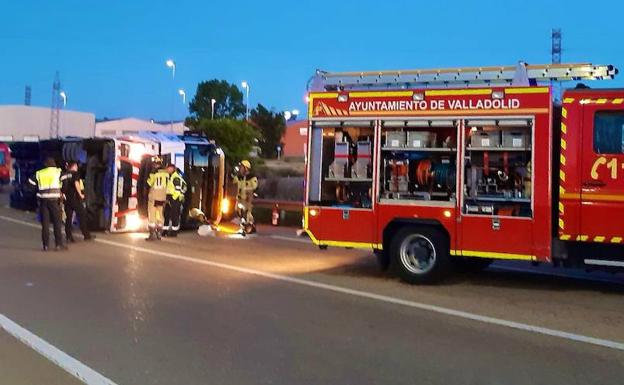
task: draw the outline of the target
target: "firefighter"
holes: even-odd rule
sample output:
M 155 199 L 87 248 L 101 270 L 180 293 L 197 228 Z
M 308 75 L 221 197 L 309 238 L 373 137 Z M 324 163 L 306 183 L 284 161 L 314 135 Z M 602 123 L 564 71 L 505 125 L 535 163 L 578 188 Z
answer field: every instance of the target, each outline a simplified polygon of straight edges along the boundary
M 62 229 L 61 206 L 60 204 L 62 196 L 61 187 L 61 169 L 57 167 L 53 158 L 47 158 L 44 163 L 45 167 L 36 172 L 35 176 L 29 179 L 29 183 L 37 188 L 37 195 L 42 228 L 42 251 L 48 251 L 49 247 L 49 226 L 51 221 L 54 229 L 55 247 L 56 250 L 66 250 L 67 248 L 62 239 Z
M 148 225 L 150 234 L 147 241 L 160 240 L 164 222 L 164 215 L 163 211 L 167 196 L 167 187 L 169 176 L 167 170 L 162 168 L 162 160 L 157 157 L 153 160 L 154 171 L 148 176 L 147 183 L 149 189 L 148 198 Z
M 253 233 L 256 231 L 254 218 L 252 214 L 254 193 L 258 186 L 258 180 L 251 172 L 251 163 L 247 160 L 242 160 L 237 167 L 237 174 L 233 176 L 233 182 L 237 187 L 237 210 L 241 215 L 242 225 L 244 221 L 244 226 L 249 226 L 249 233 Z
M 95 238 L 90 232 L 88 228 L 88 224 L 87 213 L 84 204 L 85 195 L 84 194 L 84 183 L 78 172 L 78 163 L 73 161 L 68 163 L 66 172 L 61 176 L 62 186 L 62 190 L 64 197 L 64 208 L 66 217 L 65 224 L 65 234 L 67 242 L 75 242 L 72 232 L 72 221 L 73 213 L 75 212 L 79 222 L 80 229 L 85 240 L 91 240 Z
M 169 180 L 167 186 L 167 203 L 164 210 L 165 230 L 163 236 L 176 237 L 180 228 L 181 214 L 187 188 L 187 185 L 181 173 L 172 163 L 167 166 L 167 171 L 169 175 Z

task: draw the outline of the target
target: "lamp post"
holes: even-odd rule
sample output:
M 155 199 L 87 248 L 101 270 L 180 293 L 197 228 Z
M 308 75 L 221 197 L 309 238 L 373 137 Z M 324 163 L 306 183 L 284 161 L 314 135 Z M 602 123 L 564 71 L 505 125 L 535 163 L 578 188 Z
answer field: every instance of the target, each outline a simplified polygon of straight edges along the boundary
M 216 101 L 213 97 L 211 100 L 211 120 L 215 119 L 214 118 L 214 109 L 216 102 Z
M 59 94 L 63 101 L 63 108 L 65 108 L 67 103 L 67 95 L 64 91 L 60 91 L 60 93 Z
M 246 120 L 249 120 L 249 100 L 250 86 L 248 82 L 246 81 L 241 82 L 242 88 L 246 90 Z
M 173 59 L 168 59 L 166 62 L 166 66 L 172 69 L 172 78 L 175 79 L 175 75 L 176 67 L 175 61 L 171 60 Z
M 172 72 L 172 88 L 175 88 L 175 82 L 176 64 L 174 60 L 170 59 L 168 59 L 165 63 L 168 68 L 171 68 Z M 173 132 L 173 128 L 174 108 L 174 98 L 172 94 L 171 97 L 171 112 L 170 127 L 170 131 Z
M 182 98 L 182 102 L 185 106 L 186 102 L 186 94 L 184 90 L 183 89 L 179 89 L 178 92 L 179 94 Z

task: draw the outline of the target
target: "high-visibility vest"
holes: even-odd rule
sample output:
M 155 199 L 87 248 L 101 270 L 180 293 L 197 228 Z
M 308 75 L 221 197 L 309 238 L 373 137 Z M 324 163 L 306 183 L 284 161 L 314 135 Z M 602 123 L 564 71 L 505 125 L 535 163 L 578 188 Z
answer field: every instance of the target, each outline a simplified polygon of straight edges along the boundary
M 166 199 L 168 180 L 169 182 L 169 174 L 165 169 L 161 169 L 156 172 L 149 175 L 147 182 L 147 184 L 150 188 L 149 195 L 149 199 L 157 201 L 163 201 Z
M 258 181 L 256 176 L 249 174 L 244 176 L 240 175 L 234 177 L 233 181 L 237 186 L 237 200 L 250 202 L 253 196 L 254 191 L 258 188 Z
M 61 177 L 62 169 L 55 167 L 46 167 L 36 172 L 35 177 L 38 189 L 37 196 L 42 199 L 59 199 L 61 196 Z
M 167 188 L 167 195 L 169 195 L 175 200 L 183 200 L 187 189 L 187 185 L 185 181 L 181 175 L 176 171 L 170 176 Z

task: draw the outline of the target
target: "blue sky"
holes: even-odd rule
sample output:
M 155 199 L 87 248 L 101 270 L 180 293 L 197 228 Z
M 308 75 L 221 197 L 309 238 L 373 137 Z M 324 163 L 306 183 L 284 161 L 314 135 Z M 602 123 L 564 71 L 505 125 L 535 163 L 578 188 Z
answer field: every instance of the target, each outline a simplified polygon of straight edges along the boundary
M 251 101 L 280 110 L 297 108 L 303 110 L 306 82 L 316 68 L 331 70 L 361 70 L 511 64 L 521 59 L 531 63 L 550 62 L 550 34 L 553 27 L 563 28 L 564 62 L 588 61 L 601 64 L 614 64 L 624 70 L 624 52 L 621 41 L 624 6 L 623 2 L 598 3 L 591 9 L 582 1 L 420 1 L 326 0 L 306 1 L 111 0 L 107 1 L 68 0 L 0 0 L 0 104 L 23 104 L 25 84 L 32 85 L 33 105 L 49 106 L 54 72 L 60 70 L 62 84 L 69 97 L 68 109 L 96 112 L 97 117 L 137 116 L 141 118 L 170 119 L 171 93 L 183 87 L 192 98 L 198 81 L 217 78 L 237 83 L 247 79 L 251 86 Z M 175 89 L 164 63 L 167 58 L 174 58 L 178 66 Z M 184 117 L 187 109 L 176 94 L 176 119 Z M 596 87 L 624 86 L 624 80 L 594 83 Z

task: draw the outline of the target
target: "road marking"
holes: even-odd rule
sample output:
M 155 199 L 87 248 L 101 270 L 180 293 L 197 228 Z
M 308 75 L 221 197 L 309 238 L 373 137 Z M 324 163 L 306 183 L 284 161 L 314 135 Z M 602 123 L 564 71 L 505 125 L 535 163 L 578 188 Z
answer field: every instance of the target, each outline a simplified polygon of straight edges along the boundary
M 0 327 L 17 339 L 49 360 L 82 382 L 89 385 L 117 385 L 112 381 L 74 358 L 70 356 L 36 335 L 16 323 L 4 315 L 0 314 Z
M 283 275 L 207 260 L 125 244 L 98 238 L 95 242 L 139 252 L 165 257 L 170 259 L 188 262 L 261 277 L 343 294 L 427 311 L 498 326 L 579 342 L 624 351 L 624 342 L 603 339 L 519 322 L 481 315 L 464 311 L 397 298 L 365 291 L 359 290 Z M 40 227 L 32 222 L 23 221 L 0 215 L 0 219 L 36 228 Z
M 267 237 L 274 239 L 287 241 L 294 242 L 303 243 L 311 245 L 313 245 L 313 243 L 308 239 L 303 239 L 285 236 L 275 235 L 270 235 Z

